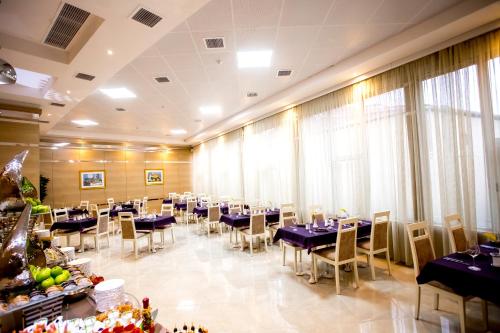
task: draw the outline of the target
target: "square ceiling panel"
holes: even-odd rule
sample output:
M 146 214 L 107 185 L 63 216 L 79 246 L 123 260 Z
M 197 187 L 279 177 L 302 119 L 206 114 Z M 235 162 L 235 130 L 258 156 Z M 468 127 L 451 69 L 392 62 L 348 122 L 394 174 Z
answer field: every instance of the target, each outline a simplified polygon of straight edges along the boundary
M 278 26 L 283 0 L 232 0 L 233 7 L 235 28 L 247 29 L 267 27 L 274 27 Z
M 390 23 L 402 23 L 406 22 L 410 20 L 420 12 L 431 0 L 423 0 L 419 1 L 411 0 L 385 0 L 382 4 L 377 10 L 369 22 L 376 23 L 381 23 L 385 24 Z
M 327 25 L 353 25 L 366 23 L 372 16 L 378 7 L 382 4 L 383 0 L 337 0 L 328 17 L 325 23 Z
M 334 2 L 334 0 L 316 0 L 312 1 L 308 0 L 286 0 L 284 6 L 281 19 L 281 26 L 291 26 L 314 25 L 321 25 L 323 22 L 330 8 Z
M 257 29 L 237 29 L 236 34 L 236 44 L 238 51 L 246 51 L 269 50 L 273 50 L 275 42 L 276 37 L 277 29 L 273 28 L 261 28 Z
M 209 2 L 197 12 L 188 19 L 187 23 L 191 31 L 204 31 L 227 30 L 232 30 L 233 26 L 232 22 L 231 1 L 229 0 L 217 0 Z
M 164 36 L 156 45 L 160 55 L 166 55 L 184 53 L 189 53 L 196 52 L 196 49 L 189 32 L 180 32 L 178 33 L 170 33 Z

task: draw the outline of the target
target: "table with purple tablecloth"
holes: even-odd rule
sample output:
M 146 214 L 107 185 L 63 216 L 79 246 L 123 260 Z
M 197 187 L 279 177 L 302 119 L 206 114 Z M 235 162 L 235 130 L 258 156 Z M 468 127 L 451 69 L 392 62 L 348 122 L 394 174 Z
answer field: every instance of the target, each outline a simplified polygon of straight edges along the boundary
M 134 219 L 136 230 L 155 230 L 155 229 L 164 227 L 173 223 L 177 223 L 174 216 L 157 216 L 153 218 L 138 218 Z
M 164 199 L 162 203 L 165 204 L 172 204 L 172 199 Z
M 220 222 L 228 225 L 235 228 L 239 228 L 248 227 L 250 224 L 250 215 L 246 215 L 244 214 L 240 215 L 236 214 L 223 214 L 220 219 Z M 280 211 L 279 210 L 272 210 L 265 213 L 266 217 L 266 223 L 279 222 L 279 215 Z
M 193 213 L 199 215 L 197 216 L 206 217 L 208 216 L 208 208 L 206 207 L 202 207 L 198 206 L 193 209 Z M 228 214 L 229 210 L 228 206 L 221 206 L 220 209 L 222 214 Z
M 187 208 L 187 203 L 185 202 L 178 202 L 180 203 L 175 203 L 174 205 L 174 209 L 179 210 L 186 210 Z
M 281 239 L 282 240 L 308 250 L 308 253 L 314 248 L 316 247 L 335 243 L 337 238 L 338 224 L 336 221 L 333 226 L 327 231 L 313 231 L 311 232 L 304 227 L 304 225 L 300 226 L 290 226 L 278 229 L 273 239 L 273 243 Z M 357 237 L 362 238 L 370 235 L 371 227 L 371 221 L 367 220 L 359 220 L 358 224 Z M 324 228 L 325 224 L 322 222 L 318 223 L 318 227 Z
M 476 266 L 481 267 L 481 271 L 474 271 L 467 268 L 472 265 L 472 257 L 464 253 L 454 253 L 438 259 L 428 262 L 423 268 L 417 278 L 417 283 L 421 284 L 436 281 L 441 283 L 452 289 L 455 293 L 465 296 L 474 296 L 500 305 L 500 268 L 491 266 L 492 259 L 489 253 L 499 251 L 495 248 L 482 246 L 480 255 L 475 258 Z M 453 258 L 451 260 L 444 258 Z
M 80 208 L 76 207 L 78 208 L 72 208 L 67 210 L 68 212 L 69 217 L 77 216 L 81 215 L 88 214 L 88 211 L 85 209 Z
M 56 230 L 69 231 L 82 231 L 85 229 L 93 227 L 97 225 L 97 219 L 95 218 L 86 218 L 81 220 L 71 219 L 57 222 L 53 223 L 50 229 L 51 232 Z
M 138 213 L 136 209 L 132 208 L 123 208 L 120 210 L 116 209 L 110 210 L 110 217 L 117 217 L 119 212 L 131 212 L 134 214 L 132 215 L 137 215 Z
M 134 207 L 133 203 L 121 203 L 118 205 L 114 205 L 113 210 L 117 210 L 115 209 L 119 206 L 121 206 L 122 209 L 132 209 Z M 141 204 L 142 206 L 142 201 Z

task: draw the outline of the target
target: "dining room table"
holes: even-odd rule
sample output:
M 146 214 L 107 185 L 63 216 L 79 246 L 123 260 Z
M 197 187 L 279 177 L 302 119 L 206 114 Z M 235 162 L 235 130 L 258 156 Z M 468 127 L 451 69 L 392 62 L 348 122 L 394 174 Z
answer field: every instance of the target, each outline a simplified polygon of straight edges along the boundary
M 463 253 L 453 253 L 428 262 L 421 270 L 416 279 L 418 284 L 424 284 L 433 281 L 437 281 L 450 288 L 456 293 L 463 296 L 474 296 L 491 302 L 500 305 L 500 267 L 492 266 L 492 258 L 490 253 L 498 253 L 499 249 L 493 246 L 485 245 L 480 245 L 480 253 L 475 259 L 475 266 L 480 268 L 479 272 L 468 268 L 473 265 L 473 260 L 471 256 L 465 252 Z
M 51 225 L 50 230 L 52 232 L 57 230 L 67 232 L 71 232 L 82 231 L 86 229 L 91 228 L 97 225 L 97 218 L 91 217 L 79 219 L 75 218 L 69 218 L 71 219 L 55 222 Z
M 219 222 L 224 223 L 229 226 L 233 228 L 242 228 L 250 226 L 250 214 L 237 213 L 235 214 L 222 214 L 220 218 Z M 266 221 L 267 224 L 274 223 L 279 223 L 280 211 L 279 209 L 275 209 L 271 210 L 265 211 Z
M 71 208 L 67 209 L 68 213 L 68 216 L 71 217 L 84 215 L 89 213 L 87 209 L 82 208 L 78 207 L 73 207 L 75 208 Z
M 114 209 L 110 210 L 110 217 L 117 217 L 120 212 L 130 212 L 134 215 L 137 215 L 138 213 L 138 212 L 135 208 L 131 208 L 115 207 Z
M 313 249 L 317 247 L 331 245 L 335 244 L 337 238 L 339 223 L 339 219 L 329 219 L 329 225 L 326 227 L 325 222 L 318 222 L 316 228 L 311 224 L 311 229 L 307 229 L 305 224 L 296 224 L 278 229 L 273 238 L 273 242 L 277 242 L 280 240 L 287 242 L 306 250 L 309 255 Z M 371 228 L 371 220 L 365 219 L 359 219 L 358 222 L 357 238 L 362 239 L 370 236 Z M 316 282 L 311 271 L 307 272 L 310 276 L 309 283 L 314 283 Z M 298 275 L 302 275 L 306 273 L 302 271 L 296 274 Z M 311 264 L 312 262 L 312 255 L 311 257 Z
M 172 199 L 163 199 L 162 203 L 165 204 L 172 204 Z
M 168 226 L 176 223 L 176 220 L 174 216 L 169 216 L 155 215 L 153 216 L 147 216 L 140 218 L 134 218 L 135 227 L 137 231 L 149 231 L 153 232 L 158 229 L 162 229 Z M 153 243 L 152 252 L 154 253 L 156 252 L 156 248 Z M 165 247 L 163 241 L 160 247 L 161 248 Z M 162 236 L 162 240 L 164 239 Z
M 208 207 L 204 206 L 201 206 L 197 205 L 193 210 L 193 212 L 192 213 L 197 215 L 199 217 L 207 217 L 208 215 Z M 221 214 L 228 214 L 229 210 L 229 207 L 226 205 L 221 205 L 220 208 Z

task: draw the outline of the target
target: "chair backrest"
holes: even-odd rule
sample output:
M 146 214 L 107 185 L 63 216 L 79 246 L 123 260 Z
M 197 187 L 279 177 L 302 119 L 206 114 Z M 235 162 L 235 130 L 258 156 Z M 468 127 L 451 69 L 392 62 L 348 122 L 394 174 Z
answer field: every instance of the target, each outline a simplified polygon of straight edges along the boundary
M 265 214 L 263 213 L 259 213 L 257 214 L 252 214 L 250 217 L 250 232 L 252 235 L 261 234 L 265 233 Z
M 180 202 L 180 198 L 179 196 L 175 196 L 173 197 L 172 198 L 172 204 L 175 204 Z
M 183 193 L 185 194 L 183 195 L 190 196 L 192 195 L 192 192 L 187 191 Z
M 375 251 L 389 248 L 388 247 L 389 233 L 390 215 L 390 211 L 383 211 L 374 213 L 371 227 L 370 250 Z
M 293 225 L 297 223 L 297 219 L 296 216 L 285 216 L 287 217 L 283 217 L 282 223 L 280 223 L 280 227 L 285 227 Z
M 53 212 L 54 216 L 54 220 L 57 222 L 64 221 L 69 219 L 69 216 L 67 208 L 63 208 L 59 209 L 54 209 Z
M 115 204 L 114 198 L 109 198 L 107 199 L 108 207 L 111 211 L 112 210 Z
M 84 200 L 80 201 L 79 207 L 88 211 L 89 209 L 89 204 L 90 204 L 88 200 Z
M 220 219 L 220 208 L 218 205 L 208 206 L 208 221 L 211 222 L 218 222 Z
M 435 254 L 431 237 L 428 224 L 425 220 L 421 222 L 418 222 L 407 225 L 407 229 L 409 238 L 412 255 L 414 265 L 414 269 L 415 277 L 419 275 L 421 269 L 430 261 L 435 260 Z M 418 231 L 419 234 L 415 236 L 415 231 Z
M 122 239 L 135 239 L 136 237 L 136 232 L 134 220 L 132 212 L 118 212 L 118 217 L 122 232 Z
M 168 195 L 169 200 L 170 199 L 174 198 L 177 194 L 174 192 L 169 192 Z
M 295 217 L 296 215 L 294 204 L 282 204 L 280 208 L 280 225 L 284 225 L 283 222 L 285 217 Z
M 324 212 L 321 205 L 311 205 L 309 208 L 309 215 L 311 219 L 311 221 L 314 220 L 316 214 Z
M 172 216 L 174 215 L 174 211 L 173 204 L 162 204 L 161 207 L 160 215 L 163 216 Z
M 97 217 L 98 213 L 98 208 L 97 204 L 90 204 L 90 208 L 89 212 L 92 216 Z
M 312 214 L 312 221 L 316 220 L 316 222 L 325 222 L 325 217 L 323 213 L 321 212 L 317 212 Z
M 187 208 L 186 213 L 188 214 L 192 214 L 195 207 L 196 207 L 197 203 L 195 199 L 188 199 L 187 202 Z
M 108 233 L 109 229 L 109 215 L 110 211 L 109 208 L 104 208 L 106 209 L 102 209 L 98 210 L 97 225 L 97 233 L 99 234 Z
M 351 217 L 353 218 L 342 219 L 338 220 L 338 225 L 336 245 L 335 254 L 335 259 L 338 263 L 351 260 L 356 257 L 356 243 L 357 239 L 358 217 Z
M 134 199 L 133 202 L 133 209 L 135 209 L 139 215 L 141 212 L 141 200 L 139 199 Z
M 143 214 L 147 214 L 148 208 L 148 197 L 144 197 L 142 203 L 142 212 Z
M 460 215 L 456 214 L 452 214 L 445 217 L 445 227 L 447 230 L 448 236 L 450 243 L 450 249 L 452 253 L 459 251 L 463 251 L 467 250 L 468 246 L 468 241 L 466 237 L 464 226 L 461 219 Z
M 237 205 L 239 206 L 229 207 L 228 211 L 229 213 L 230 214 L 236 214 L 242 212 L 241 206 Z

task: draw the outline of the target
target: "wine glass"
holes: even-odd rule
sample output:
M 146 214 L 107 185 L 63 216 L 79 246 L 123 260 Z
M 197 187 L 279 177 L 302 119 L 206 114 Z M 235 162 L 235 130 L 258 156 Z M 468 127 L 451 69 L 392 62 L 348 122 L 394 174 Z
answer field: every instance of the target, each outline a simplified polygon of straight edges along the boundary
M 468 267 L 468 269 L 475 271 L 481 271 L 481 268 L 476 266 L 475 263 L 475 257 L 476 257 L 480 254 L 480 250 L 479 245 L 477 245 L 477 244 L 473 246 L 466 252 L 472 257 L 473 261 L 473 265 Z

